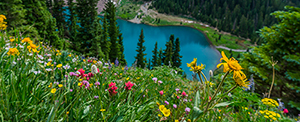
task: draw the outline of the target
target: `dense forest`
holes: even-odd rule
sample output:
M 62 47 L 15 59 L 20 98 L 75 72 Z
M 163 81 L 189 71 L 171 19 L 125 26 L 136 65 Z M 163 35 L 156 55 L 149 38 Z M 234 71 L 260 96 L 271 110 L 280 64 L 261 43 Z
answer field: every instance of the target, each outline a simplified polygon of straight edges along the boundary
M 272 16 L 269 14 L 278 10 L 283 10 L 284 6 L 288 5 L 295 6 L 300 6 L 300 0 L 183 0 L 155 0 L 152 5 L 158 12 L 163 13 L 176 15 L 180 15 L 194 18 L 199 21 L 207 23 L 214 27 L 217 27 L 219 30 L 231 33 L 245 38 L 250 38 L 254 42 L 258 36 L 257 31 L 264 26 L 270 26 L 278 21 Z

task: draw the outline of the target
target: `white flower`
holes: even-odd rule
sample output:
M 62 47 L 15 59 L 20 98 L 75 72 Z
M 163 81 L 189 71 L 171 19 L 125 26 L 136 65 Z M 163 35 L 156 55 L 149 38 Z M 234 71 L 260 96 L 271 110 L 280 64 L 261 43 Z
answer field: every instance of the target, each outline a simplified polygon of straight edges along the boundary
M 44 70 L 48 71 L 52 71 L 52 69 L 50 68 L 48 68 Z
M 63 66 L 64 69 L 69 69 L 71 67 L 68 65 Z
M 42 72 L 40 71 L 34 71 L 33 70 L 34 74 L 38 74 Z
M 51 57 L 50 59 L 49 57 L 48 62 L 52 61 Z
M 30 53 L 27 55 L 31 56 L 34 54 Z
M 231 93 L 228 93 L 228 96 L 231 97 L 232 96 Z
M 24 47 L 25 46 L 19 45 L 19 47 L 23 49 Z
M 43 56 L 39 55 L 36 55 L 42 60 L 45 58 Z
M 38 60 L 39 63 L 44 63 L 44 61 Z
M 16 62 L 15 61 L 11 62 L 15 65 L 16 65 Z
M 71 60 L 74 62 L 78 61 L 74 58 Z
M 104 64 L 100 61 L 96 62 L 100 65 Z
M 97 74 L 98 72 L 96 65 L 92 65 L 91 70 L 92 74 Z
M 209 70 L 209 73 L 210 77 L 213 77 L 213 71 L 211 70 Z
M 47 54 L 48 57 L 52 56 L 50 55 L 52 54 Z

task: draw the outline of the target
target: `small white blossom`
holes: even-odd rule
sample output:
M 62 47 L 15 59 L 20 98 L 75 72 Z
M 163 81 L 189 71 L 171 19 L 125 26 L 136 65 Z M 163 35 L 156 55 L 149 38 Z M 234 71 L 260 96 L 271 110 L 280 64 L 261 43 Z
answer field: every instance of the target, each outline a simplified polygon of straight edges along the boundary
M 96 65 L 92 65 L 91 70 L 92 74 L 97 74 L 98 72 Z

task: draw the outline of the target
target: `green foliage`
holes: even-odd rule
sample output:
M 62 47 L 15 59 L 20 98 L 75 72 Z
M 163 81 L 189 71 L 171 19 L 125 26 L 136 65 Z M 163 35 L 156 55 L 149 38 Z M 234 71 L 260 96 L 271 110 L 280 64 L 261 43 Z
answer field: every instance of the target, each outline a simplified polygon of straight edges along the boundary
M 151 66 L 153 67 L 160 66 L 159 63 L 161 63 L 157 61 L 159 61 L 158 53 L 157 42 L 155 43 L 155 47 L 153 51 L 152 50 L 153 53 L 152 58 L 152 62 L 151 60 L 152 65 Z
M 141 29 L 141 33 L 139 37 L 139 40 L 137 46 L 137 51 L 136 49 L 137 53 L 137 57 L 136 55 L 135 58 L 137 61 L 137 66 L 143 68 L 146 66 L 147 61 L 145 57 L 143 57 L 147 54 L 144 53 L 146 49 L 146 47 L 142 44 L 145 42 L 144 38 L 143 29 Z
M 93 29 L 91 29 L 90 28 L 89 33 L 91 33 L 93 38 L 90 40 L 91 44 L 91 48 L 88 50 L 90 50 L 88 55 L 93 57 L 97 57 L 99 59 L 100 57 L 100 59 L 104 57 L 104 53 L 102 52 L 101 45 L 101 38 L 102 30 L 101 32 L 102 27 L 100 23 L 100 17 L 97 17 L 94 21 L 92 25 Z
M 104 54 L 105 55 L 104 60 L 107 61 L 109 60 L 109 53 L 111 49 L 110 46 L 111 46 L 111 42 L 109 41 L 108 26 L 106 18 L 106 17 L 105 15 L 103 19 L 102 20 L 103 24 L 102 35 L 103 33 L 101 40 L 102 44 L 101 42 L 101 47 Z
M 179 59 L 183 57 L 179 54 L 180 50 L 180 43 L 179 38 L 176 38 L 175 45 L 175 50 L 173 51 L 174 55 L 173 53 L 173 60 L 172 58 L 173 62 L 173 66 L 179 68 L 180 67 L 182 63 L 181 64 L 181 59 Z
M 63 8 L 65 5 L 65 4 L 64 0 L 55 0 L 53 1 L 54 5 L 52 7 L 50 1 L 47 1 L 46 3 L 49 9 L 50 7 L 52 11 L 52 16 L 56 19 L 56 23 L 58 28 L 60 38 L 64 38 L 66 27 L 65 14 L 66 13 L 62 13 L 66 10 Z
M 118 27 L 118 34 L 119 32 L 118 39 L 118 43 L 120 46 L 120 48 L 121 56 L 119 60 L 121 64 L 122 65 L 126 65 L 127 63 L 125 59 L 124 49 L 123 40 L 122 34 L 119 29 Z
M 174 35 L 171 35 L 169 41 L 165 44 L 166 48 L 164 51 L 163 56 L 163 60 L 162 58 L 164 65 L 172 65 L 173 67 L 173 63 L 172 59 L 173 55 L 174 54 L 173 49 Z
M 260 30 L 260 36 L 264 39 L 265 43 L 261 46 L 252 48 L 250 52 L 244 54 L 241 60 L 243 65 L 248 72 L 246 74 L 254 74 L 256 80 L 259 85 L 260 92 L 265 92 L 263 90 L 265 86 L 269 86 L 271 84 L 272 70 L 272 65 L 268 62 L 273 60 L 279 62 L 275 66 L 275 85 L 271 95 L 273 97 L 282 98 L 282 100 L 290 105 L 294 108 L 297 108 L 299 113 L 300 108 L 299 103 L 300 103 L 299 99 L 294 99 L 300 97 L 299 91 L 300 91 L 299 87 L 300 83 L 299 71 L 300 63 L 299 65 L 300 57 L 299 59 L 300 46 L 299 48 L 300 42 L 299 40 L 300 36 L 300 24 L 299 20 L 300 16 L 300 9 L 294 7 L 286 6 L 287 11 L 277 11 L 271 14 L 276 17 L 279 23 L 274 25 L 270 27 L 265 27 Z M 288 110 L 293 113 L 297 113 L 295 109 Z

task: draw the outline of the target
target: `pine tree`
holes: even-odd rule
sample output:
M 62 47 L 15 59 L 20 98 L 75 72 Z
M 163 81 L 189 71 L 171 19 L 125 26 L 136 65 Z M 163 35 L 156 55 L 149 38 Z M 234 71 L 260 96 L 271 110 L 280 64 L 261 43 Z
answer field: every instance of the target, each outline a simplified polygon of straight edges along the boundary
M 103 33 L 101 40 L 102 44 L 101 42 L 101 47 L 104 54 L 105 55 L 104 60 L 107 61 L 109 60 L 109 56 L 111 43 L 109 40 L 108 29 L 107 20 L 105 15 L 103 19 L 102 20 L 103 24 L 102 35 Z
M 66 25 L 64 14 L 65 9 L 63 8 L 65 4 L 64 1 L 65 0 L 54 0 L 54 2 L 53 9 L 50 9 L 54 12 L 52 14 L 53 16 L 56 20 L 56 25 L 57 23 L 60 38 L 64 38 Z M 50 4 L 50 1 L 47 3 Z
M 251 51 L 244 54 L 240 57 L 242 67 L 245 68 L 246 75 L 250 75 L 253 74 L 257 85 L 256 86 L 257 92 L 265 92 L 266 88 L 265 86 L 270 86 L 272 81 L 273 71 L 272 64 L 268 61 L 272 61 L 272 56 L 274 61 L 278 61 L 274 68 L 275 72 L 275 86 L 272 90 L 271 97 L 277 98 L 281 98 L 284 103 L 289 103 L 285 105 L 291 105 L 288 108 L 289 112 L 294 113 L 299 113 L 300 107 L 300 99 L 293 99 L 300 97 L 299 91 L 300 81 L 299 69 L 300 65 L 300 47 L 299 49 L 300 41 L 299 39 L 300 35 L 300 8 L 286 6 L 287 11 L 277 11 L 271 14 L 277 18 L 279 23 L 274 25 L 270 27 L 265 27 L 260 30 L 260 36 L 266 41 L 262 46 L 254 47 Z M 290 110 L 290 107 L 295 108 Z
M 119 59 L 119 60 L 122 65 L 126 65 L 127 63 L 125 59 L 124 49 L 123 40 L 122 34 L 119 29 L 119 26 L 118 29 L 118 34 L 119 32 L 118 39 L 118 44 L 120 45 L 120 49 L 121 55 Z
M 174 53 L 173 56 L 174 57 L 173 61 L 173 65 L 174 67 L 178 67 L 179 68 L 180 67 L 182 63 L 181 64 L 181 59 L 179 59 L 183 57 L 179 54 L 180 50 L 180 43 L 179 38 L 176 38 L 175 44 L 175 48 L 176 47 L 174 52 L 172 53 Z
M 150 57 L 147 64 L 147 67 L 150 71 L 151 67 L 151 61 Z
M 153 51 L 151 52 L 153 52 L 152 61 L 151 60 L 152 64 L 152 67 L 159 66 L 160 66 L 158 60 L 158 54 L 157 41 L 155 44 L 155 47 Z
M 171 40 L 174 40 L 174 35 L 171 35 L 170 38 L 170 40 L 165 44 L 166 48 L 164 51 L 163 56 L 163 60 L 162 60 L 165 66 L 166 65 L 171 65 L 169 64 L 170 62 L 172 66 L 173 64 L 172 60 L 173 50 L 173 41 Z
M 160 48 L 158 53 L 158 57 L 157 64 L 158 66 L 162 66 L 163 60 L 163 52 L 162 48 Z
M 106 16 L 108 20 L 109 25 L 108 30 L 109 35 L 110 39 L 111 45 L 110 49 L 114 51 L 110 51 L 109 55 L 109 59 L 112 61 L 113 61 L 117 58 L 119 58 L 121 57 L 120 46 L 117 39 L 119 35 L 117 28 L 116 15 L 116 8 L 112 1 L 110 1 L 106 3 L 105 8 L 105 15 L 103 16 Z
M 68 7 L 70 14 L 67 16 L 69 16 L 68 25 L 68 29 L 69 35 L 68 33 L 69 38 L 69 42 L 70 41 L 72 45 L 71 48 L 76 51 L 79 51 L 81 48 L 81 39 L 80 41 L 77 37 L 79 33 L 78 34 L 79 25 L 77 24 L 78 20 L 76 14 L 75 2 L 74 4 L 73 1 L 74 0 L 68 0 Z
M 144 53 L 146 49 L 146 47 L 142 44 L 145 42 L 143 33 L 143 29 L 142 28 L 141 33 L 139 37 L 139 40 L 137 46 L 138 44 L 136 52 L 137 51 L 138 53 L 136 57 L 135 58 L 137 61 L 137 66 L 141 66 L 139 67 L 144 68 L 146 64 L 146 62 L 147 62 L 145 57 L 143 57 L 147 54 Z
M 93 28 L 90 29 L 89 33 L 91 33 L 93 38 L 91 40 L 91 44 L 92 44 L 90 49 L 89 50 L 89 54 L 87 55 L 99 58 L 103 58 L 104 57 L 104 53 L 102 52 L 101 45 L 101 28 L 102 28 L 100 23 L 100 19 L 98 16 L 97 19 L 95 19 L 92 25 Z

